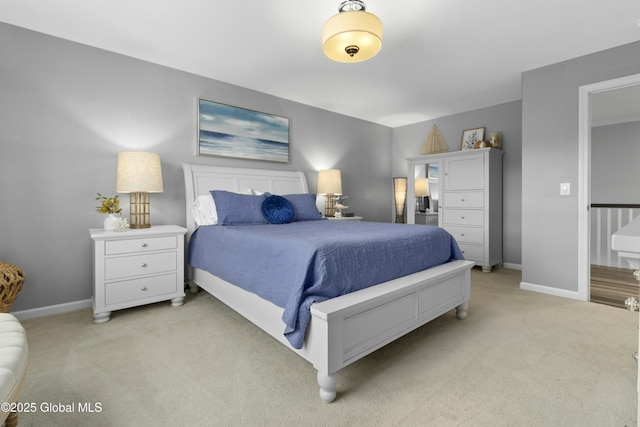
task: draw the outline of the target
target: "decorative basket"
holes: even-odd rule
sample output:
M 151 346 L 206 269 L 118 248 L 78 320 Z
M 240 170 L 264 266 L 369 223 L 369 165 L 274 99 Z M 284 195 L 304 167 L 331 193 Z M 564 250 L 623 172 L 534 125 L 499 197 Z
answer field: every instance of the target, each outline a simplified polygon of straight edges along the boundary
M 11 264 L 0 262 L 0 313 L 9 313 L 14 302 L 20 291 L 21 291 L 24 280 L 24 272 L 16 266 Z

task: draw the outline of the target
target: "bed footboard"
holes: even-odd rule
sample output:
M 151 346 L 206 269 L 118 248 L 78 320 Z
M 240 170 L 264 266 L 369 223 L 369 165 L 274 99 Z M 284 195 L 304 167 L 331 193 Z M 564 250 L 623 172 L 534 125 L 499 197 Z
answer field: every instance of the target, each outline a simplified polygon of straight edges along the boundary
M 467 261 L 455 261 L 450 263 L 404 277 L 379 285 L 313 305 L 311 310 L 313 319 L 310 326 L 305 346 L 311 355 L 310 359 L 318 371 L 317 376 L 321 399 L 329 404 L 336 397 L 337 371 L 456 307 L 456 316 L 460 319 L 466 318 L 470 293 L 470 270 L 475 263 Z

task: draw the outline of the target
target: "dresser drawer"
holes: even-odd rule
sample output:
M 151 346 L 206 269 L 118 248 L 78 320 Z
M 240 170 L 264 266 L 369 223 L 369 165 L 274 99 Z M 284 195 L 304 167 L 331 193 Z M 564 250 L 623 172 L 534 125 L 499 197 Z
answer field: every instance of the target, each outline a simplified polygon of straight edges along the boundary
M 465 259 L 468 260 L 477 262 L 482 263 L 484 262 L 484 246 L 475 245 L 462 243 L 459 243 L 458 245 Z
M 135 239 L 107 241 L 105 245 L 105 255 L 113 255 L 140 252 L 146 252 L 160 250 L 174 249 L 177 248 L 177 237 L 173 236 L 169 236 L 165 237 L 154 237 Z
M 450 208 L 484 208 L 484 194 L 482 191 L 478 192 L 445 192 L 443 196 L 443 206 Z
M 473 210 L 451 209 L 443 209 L 443 224 L 462 225 L 484 226 L 484 210 Z
M 105 302 L 107 305 L 116 304 L 154 297 L 162 295 L 176 293 L 177 289 L 177 285 L 176 274 L 165 275 L 110 283 L 105 284 Z
M 105 261 L 105 279 L 110 280 L 164 272 L 176 271 L 177 267 L 176 251 L 159 253 L 136 255 L 124 257 L 119 257 L 107 258 Z
M 484 229 L 480 228 L 453 226 L 446 226 L 445 229 L 454 237 L 457 242 L 464 242 L 469 243 L 484 244 Z

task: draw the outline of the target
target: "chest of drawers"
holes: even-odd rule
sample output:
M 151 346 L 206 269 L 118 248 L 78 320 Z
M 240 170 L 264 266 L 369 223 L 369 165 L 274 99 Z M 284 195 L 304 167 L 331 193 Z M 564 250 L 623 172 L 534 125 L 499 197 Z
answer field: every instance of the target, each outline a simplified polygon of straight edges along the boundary
M 184 297 L 184 237 L 186 229 L 178 226 L 168 225 L 120 232 L 108 231 L 101 229 L 89 229 L 93 244 L 93 298 L 94 322 L 101 323 L 108 321 L 112 311 L 170 299 L 172 307 L 182 305 Z
M 502 263 L 502 151 L 488 148 L 445 153 L 409 158 L 409 176 L 415 176 L 415 169 L 417 165 L 435 164 L 440 172 L 439 185 L 440 207 L 439 226 L 447 230 L 456 240 L 465 258 L 473 261 L 485 271 L 491 271 L 492 267 Z M 409 185 L 407 199 L 411 202 L 413 189 Z

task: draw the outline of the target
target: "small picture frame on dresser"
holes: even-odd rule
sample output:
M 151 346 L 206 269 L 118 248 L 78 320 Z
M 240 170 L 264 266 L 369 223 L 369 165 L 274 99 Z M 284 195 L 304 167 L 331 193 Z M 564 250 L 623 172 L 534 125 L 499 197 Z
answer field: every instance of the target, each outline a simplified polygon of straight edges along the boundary
M 485 127 L 476 128 L 472 129 L 464 130 L 462 134 L 461 145 L 460 151 L 473 149 L 477 141 L 481 141 L 484 139 Z

